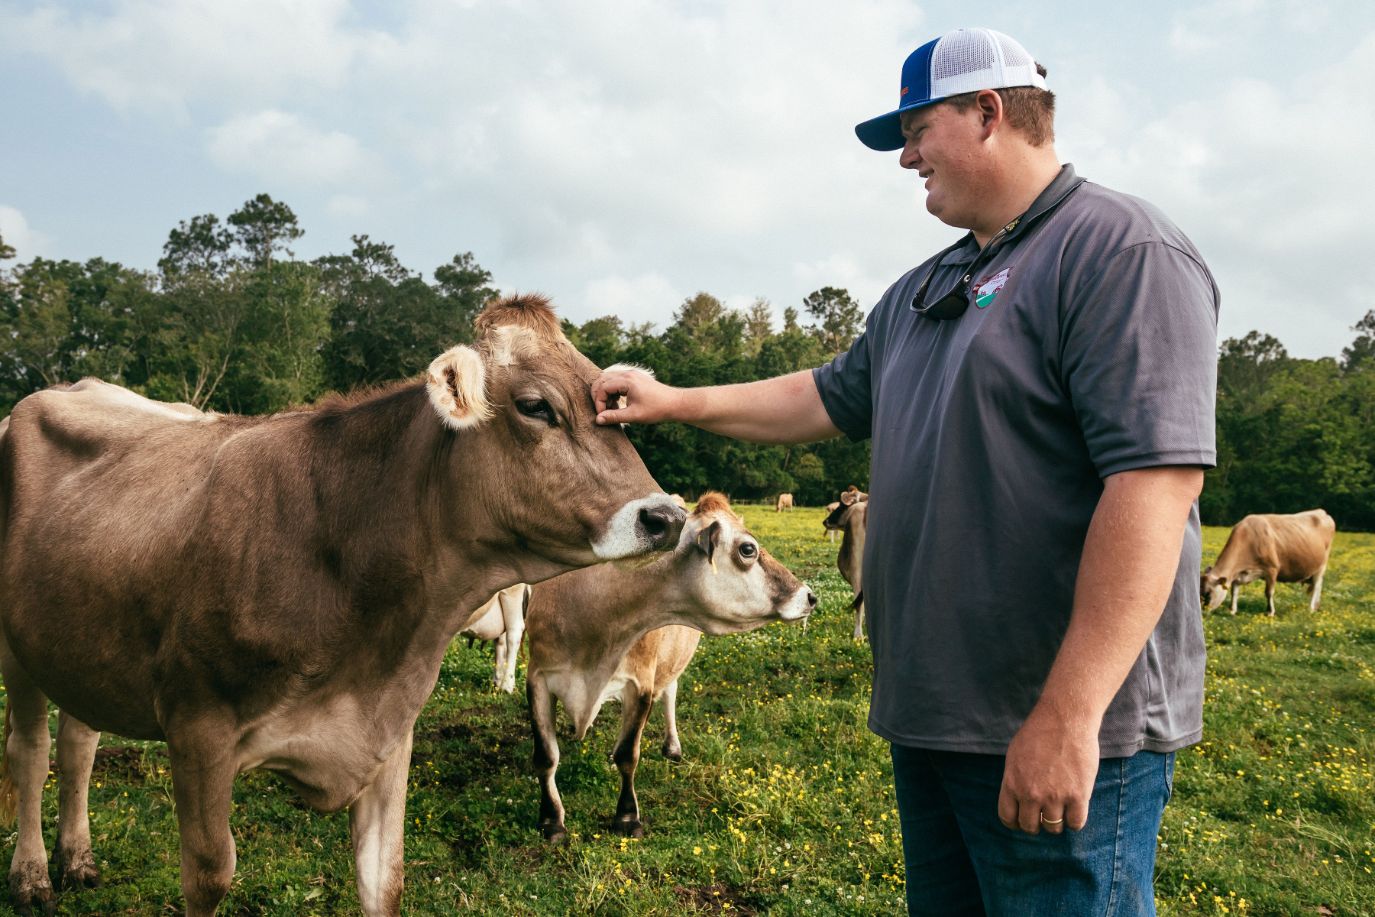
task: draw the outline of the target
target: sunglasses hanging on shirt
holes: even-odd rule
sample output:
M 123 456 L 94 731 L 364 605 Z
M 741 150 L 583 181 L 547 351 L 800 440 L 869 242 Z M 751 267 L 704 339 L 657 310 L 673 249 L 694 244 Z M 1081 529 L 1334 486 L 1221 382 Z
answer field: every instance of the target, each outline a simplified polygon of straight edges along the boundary
M 946 256 L 956 248 L 964 244 L 964 238 L 940 253 L 925 277 L 911 303 L 911 307 L 918 315 L 937 321 L 959 319 L 969 307 L 969 285 L 981 266 L 991 261 L 991 256 L 1008 234 L 1014 230 L 1021 221 L 1022 217 L 1018 217 L 1001 229 L 982 249 L 951 291 L 928 305 L 925 300 L 934 274 Z
M 937 321 L 960 319 L 969 306 L 969 287 L 981 266 L 991 262 L 993 256 L 1010 235 L 1025 220 L 1029 226 L 1023 234 L 1022 239 L 1031 233 L 1030 224 L 1043 222 L 1043 218 L 1053 212 L 1083 182 L 1080 178 L 1057 200 L 1044 210 L 1028 218 L 1025 212 L 1006 225 L 983 247 L 952 290 L 928 305 L 926 298 L 934 274 L 948 254 L 964 244 L 967 238 L 963 238 L 940 253 L 918 289 L 909 307 L 920 316 Z

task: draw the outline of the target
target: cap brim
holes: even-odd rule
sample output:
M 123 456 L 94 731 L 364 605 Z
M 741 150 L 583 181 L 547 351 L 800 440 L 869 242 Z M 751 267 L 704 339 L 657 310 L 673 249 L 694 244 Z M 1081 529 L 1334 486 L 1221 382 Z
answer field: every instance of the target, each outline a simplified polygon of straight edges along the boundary
M 901 114 L 928 106 L 944 99 L 930 99 L 905 105 L 896 110 L 856 125 L 855 132 L 859 140 L 871 149 L 878 151 L 891 151 L 900 149 L 906 144 L 901 129 Z

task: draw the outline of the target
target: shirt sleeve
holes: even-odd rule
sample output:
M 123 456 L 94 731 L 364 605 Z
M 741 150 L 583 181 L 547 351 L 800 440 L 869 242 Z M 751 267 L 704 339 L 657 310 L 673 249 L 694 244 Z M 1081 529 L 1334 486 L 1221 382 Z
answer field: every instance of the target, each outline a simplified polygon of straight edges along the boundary
M 1061 370 L 1092 460 L 1101 477 L 1137 468 L 1167 465 L 1215 466 L 1215 425 L 1217 290 L 1205 267 L 1187 253 L 1167 243 L 1152 241 L 1130 246 L 1110 256 L 1101 270 L 1069 295 L 1062 327 Z
M 823 404 L 833 424 L 854 442 L 871 437 L 872 413 L 870 334 L 873 328 L 868 328 L 856 338 L 849 350 L 837 356 L 830 362 L 813 370 L 813 377 Z

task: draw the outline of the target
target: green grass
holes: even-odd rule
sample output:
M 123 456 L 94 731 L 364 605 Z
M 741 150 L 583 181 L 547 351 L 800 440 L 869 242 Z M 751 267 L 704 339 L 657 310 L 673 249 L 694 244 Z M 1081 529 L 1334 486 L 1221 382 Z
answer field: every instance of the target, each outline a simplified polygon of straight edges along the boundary
M 770 507 L 739 507 L 761 542 L 816 589 L 822 602 L 808 629 L 777 624 L 743 637 L 708 638 L 681 682 L 679 715 L 685 759 L 676 765 L 659 756 L 663 719 L 652 714 L 637 784 L 649 836 L 633 842 L 608 834 L 619 781 L 609 758 L 619 714 L 611 704 L 582 744 L 563 736 L 560 778 L 572 843 L 546 847 L 535 827 L 538 799 L 522 697 L 489 692 L 490 656 L 456 643 L 446 659 L 438 688 L 418 722 L 408 807 L 406 913 L 507 915 L 896 914 L 903 908 L 901 851 L 886 746 L 865 729 L 871 661 L 866 647 L 851 642 L 850 592 L 834 568 L 835 547 L 822 536 L 819 508 L 775 515 Z M 1235 619 L 1222 611 L 1206 616 L 1210 655 L 1204 743 L 1179 755 L 1174 796 L 1162 827 L 1157 890 L 1161 914 L 1375 914 L 1375 744 L 1369 729 L 1375 710 L 1375 535 L 1338 535 L 1321 612 L 1312 615 L 1298 586 L 1280 586 L 1277 618 L 1267 619 L 1261 587 L 1247 588 Z M 180 910 L 177 834 L 165 751 L 157 744 L 129 743 L 112 736 L 103 742 L 91 793 L 92 835 L 105 886 L 59 897 L 61 914 L 162 914 Z M 358 912 L 345 814 L 313 814 L 271 775 L 249 774 L 237 782 L 233 823 L 239 870 L 221 914 L 319 915 Z M 1207 530 L 1205 555 L 1215 556 L 1226 530 Z M 47 836 L 52 843 L 56 791 L 46 797 Z M 12 855 L 13 833 L 0 851 Z

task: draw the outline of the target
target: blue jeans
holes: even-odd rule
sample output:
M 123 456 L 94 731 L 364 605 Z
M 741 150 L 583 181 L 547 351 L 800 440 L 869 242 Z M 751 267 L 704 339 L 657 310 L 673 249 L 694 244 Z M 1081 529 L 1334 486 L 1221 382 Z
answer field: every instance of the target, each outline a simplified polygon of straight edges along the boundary
M 1165 805 L 1172 791 L 1174 755 L 1141 751 L 1130 757 L 1102 759 L 1091 799 L 1087 825 L 1080 831 L 1031 835 L 1004 827 L 996 816 L 1004 766 L 1004 757 L 891 746 L 905 862 L 908 911 L 912 915 L 987 915 L 1001 917 L 1154 915 L 1153 877 L 1157 836 Z

